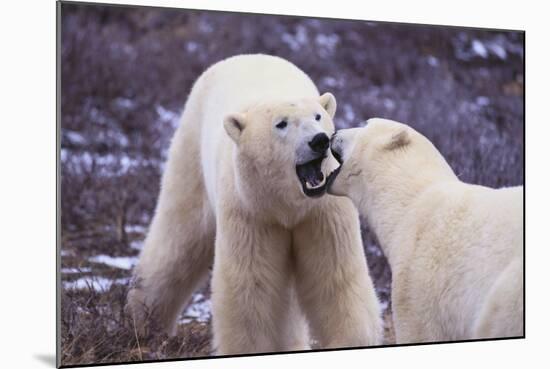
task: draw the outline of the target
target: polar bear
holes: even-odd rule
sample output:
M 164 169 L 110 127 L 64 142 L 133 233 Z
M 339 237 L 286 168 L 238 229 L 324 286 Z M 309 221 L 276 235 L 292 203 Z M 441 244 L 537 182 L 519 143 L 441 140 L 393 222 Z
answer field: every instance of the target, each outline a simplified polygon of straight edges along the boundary
M 240 55 L 218 62 L 200 76 L 188 97 L 179 126 L 172 140 L 156 210 L 134 276 L 134 283 L 128 295 L 128 307 L 139 329 L 152 325 L 173 333 L 177 317 L 195 289 L 207 278 L 212 264 L 213 347 L 218 355 L 308 349 L 311 337 L 323 347 L 363 346 L 380 344 L 382 331 L 379 303 L 368 271 L 361 238 L 358 214 L 350 200 L 323 195 L 332 169 L 338 166 L 329 149 L 329 138 L 334 131 L 335 98 L 328 92 L 321 96 L 309 77 L 289 61 L 269 55 Z
M 397 343 L 412 343 L 500 337 L 519 337 L 524 335 L 523 318 L 523 187 L 493 189 L 461 182 L 441 155 L 428 139 L 406 125 L 383 119 L 369 119 L 366 127 L 341 130 L 332 138 L 331 147 L 334 155 L 342 164 L 328 185 L 328 193 L 349 196 L 373 229 L 389 262 L 393 277 L 392 288 L 392 309 Z

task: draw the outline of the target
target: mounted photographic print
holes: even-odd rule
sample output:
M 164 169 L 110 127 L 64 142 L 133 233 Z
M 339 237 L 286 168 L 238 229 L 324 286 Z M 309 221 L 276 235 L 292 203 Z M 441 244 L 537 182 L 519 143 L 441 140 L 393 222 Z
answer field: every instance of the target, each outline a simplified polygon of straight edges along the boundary
M 164 8 L 58 2 L 59 237 L 58 242 L 58 364 L 64 367 L 111 363 L 123 363 L 375 347 L 391 350 L 403 345 L 524 337 L 524 32 L 517 31 Z

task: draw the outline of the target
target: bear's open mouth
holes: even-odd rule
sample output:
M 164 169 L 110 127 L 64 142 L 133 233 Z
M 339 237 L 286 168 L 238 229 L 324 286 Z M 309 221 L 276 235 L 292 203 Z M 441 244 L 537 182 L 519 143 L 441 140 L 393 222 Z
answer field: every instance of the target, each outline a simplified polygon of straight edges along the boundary
M 301 183 L 304 194 L 309 197 L 317 197 L 321 196 L 326 192 L 327 184 L 331 183 L 336 175 L 338 174 L 340 167 L 331 172 L 328 176 L 325 176 L 322 169 L 323 160 L 326 160 L 326 155 L 296 166 L 296 172 Z

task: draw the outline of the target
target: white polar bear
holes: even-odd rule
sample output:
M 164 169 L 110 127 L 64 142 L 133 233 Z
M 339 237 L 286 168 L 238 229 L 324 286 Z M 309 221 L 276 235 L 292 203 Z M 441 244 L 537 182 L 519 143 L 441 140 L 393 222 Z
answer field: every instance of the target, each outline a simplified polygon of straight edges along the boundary
M 365 127 L 339 131 L 332 139 L 331 148 L 335 157 L 343 164 L 328 185 L 328 193 L 348 196 L 368 221 L 378 238 L 392 270 L 392 304 L 397 343 L 407 343 L 502 337 L 523 337 L 523 187 L 495 189 L 463 183 L 455 175 L 445 160 L 429 140 L 406 125 L 383 119 L 370 119 Z
M 280 58 L 266 55 L 243 55 L 230 58 L 213 65 L 197 80 L 188 98 L 179 127 L 173 137 L 156 210 L 135 274 L 135 283 L 128 296 L 128 306 L 139 328 L 154 323 L 166 330 L 173 331 L 176 318 L 194 290 L 206 279 L 212 262 L 213 341 L 217 354 L 231 354 L 305 349 L 309 347 L 309 333 L 323 347 L 366 346 L 380 343 L 382 331 L 379 303 L 369 274 L 363 249 L 357 212 L 349 199 L 323 196 L 330 171 L 338 166 L 329 149 L 329 136 L 334 132 L 333 119 L 337 103 L 330 93 L 320 96 L 311 79 L 294 65 Z

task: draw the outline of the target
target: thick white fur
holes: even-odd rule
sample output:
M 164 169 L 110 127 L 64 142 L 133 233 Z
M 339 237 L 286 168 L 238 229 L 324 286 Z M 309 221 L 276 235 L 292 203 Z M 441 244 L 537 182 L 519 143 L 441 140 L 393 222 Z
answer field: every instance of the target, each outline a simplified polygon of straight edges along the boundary
M 176 318 L 194 290 L 206 279 L 210 267 L 214 261 L 212 287 L 214 348 L 217 354 L 230 354 L 305 349 L 309 347 L 310 335 L 323 347 L 363 346 L 381 343 L 381 324 L 379 304 L 368 271 L 362 245 L 357 211 L 348 199 L 329 196 L 313 199 L 303 195 L 296 173 L 296 156 L 311 134 L 323 131 L 330 136 L 334 130 L 332 119 L 336 106 L 331 94 L 321 96 L 308 76 L 286 60 L 266 55 L 244 55 L 230 58 L 213 65 L 197 80 L 186 103 L 180 126 L 173 137 L 156 210 L 135 274 L 135 287 L 129 292 L 128 305 L 139 328 L 152 322 L 169 331 L 173 331 Z M 281 131 L 274 126 L 284 118 L 289 126 Z M 320 123 L 313 118 L 317 113 L 323 115 Z
M 343 163 L 339 175 L 329 189 L 329 193 L 348 196 L 367 219 L 377 236 L 392 270 L 392 304 L 397 343 L 431 342 L 435 341 L 518 336 L 523 336 L 523 187 L 495 189 L 464 183 L 459 180 L 434 146 L 423 136 L 406 125 L 383 119 L 370 119 L 366 127 L 339 131 L 332 141 L 332 149 L 342 156 Z

